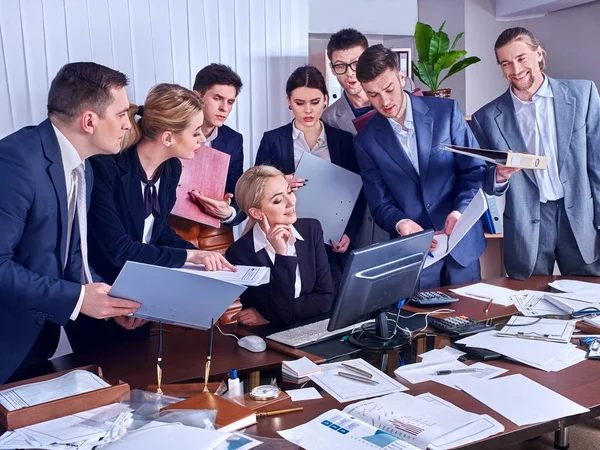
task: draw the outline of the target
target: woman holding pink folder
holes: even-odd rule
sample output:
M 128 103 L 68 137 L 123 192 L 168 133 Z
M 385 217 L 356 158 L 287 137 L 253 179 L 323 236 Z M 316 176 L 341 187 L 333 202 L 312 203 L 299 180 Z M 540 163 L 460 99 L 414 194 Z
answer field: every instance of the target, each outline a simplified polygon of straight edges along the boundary
M 124 139 L 121 152 L 116 155 L 102 155 L 90 159 L 94 174 L 94 183 L 88 215 L 89 262 L 94 271 L 108 283 L 112 284 L 127 260 L 168 267 L 180 267 L 188 262 L 206 265 L 207 270 L 219 270 L 225 267 L 233 268 L 220 253 L 199 250 L 176 234 L 166 221 L 175 203 L 177 186 L 181 172 L 181 163 L 178 158 L 192 159 L 205 139 L 200 128 L 203 122 L 202 101 L 191 91 L 178 85 L 165 83 L 154 86 L 148 94 L 145 104 L 141 106 L 132 105 L 120 114 L 129 114 L 132 127 Z M 95 320 L 86 316 L 69 323 L 66 329 L 74 350 L 84 350 L 128 337 L 148 334 L 147 326 L 135 331 L 128 331 L 143 326 L 142 320 L 122 316 L 113 321 Z

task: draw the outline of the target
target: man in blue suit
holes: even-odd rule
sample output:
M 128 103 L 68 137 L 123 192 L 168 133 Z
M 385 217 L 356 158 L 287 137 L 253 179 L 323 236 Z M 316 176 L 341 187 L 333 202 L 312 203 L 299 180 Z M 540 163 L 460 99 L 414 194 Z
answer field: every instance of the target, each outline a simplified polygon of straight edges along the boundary
M 440 233 L 450 234 L 462 213 L 483 184 L 485 175 L 485 164 L 480 160 L 441 150 L 440 146 L 451 144 L 473 147 L 477 144 L 456 102 L 452 100 L 430 97 L 418 97 L 403 91 L 404 75 L 398 68 L 397 54 L 381 45 L 368 47 L 358 60 L 357 77 L 378 113 L 355 137 L 355 145 L 366 196 L 374 219 L 379 226 L 393 234 L 405 236 L 428 228 Z M 478 222 L 448 256 L 422 271 L 420 289 L 480 280 L 479 258 L 485 247 L 482 225 Z M 432 246 L 437 244 L 434 238 Z
M 200 203 L 207 213 L 221 219 L 222 223 L 233 226 L 242 222 L 247 217 L 238 208 L 233 198 L 233 194 L 237 181 L 243 172 L 244 157 L 243 152 L 243 136 L 231 128 L 224 124 L 230 113 L 242 87 L 242 81 L 238 74 L 229 67 L 223 64 L 212 63 L 200 70 L 196 76 L 193 89 L 204 101 L 204 122 L 202 126 L 202 131 L 207 141 L 203 144 L 230 155 L 230 161 L 225 191 L 225 197 L 223 201 L 218 201 L 196 194 L 194 198 Z
M 87 263 L 86 213 L 93 177 L 87 158 L 96 154 L 109 154 L 118 152 L 124 134 L 130 127 L 127 111 L 129 104 L 125 90 L 128 78 L 121 73 L 94 63 L 71 63 L 61 68 L 51 85 L 48 98 L 48 119 L 37 126 L 25 127 L 0 141 L 0 234 L 0 384 L 24 378 L 46 368 L 42 365 L 56 350 L 61 326 L 83 314 L 96 318 L 116 317 L 124 324 L 127 319 L 121 317 L 136 311 L 139 303 L 108 296 L 110 286 L 95 281 Z

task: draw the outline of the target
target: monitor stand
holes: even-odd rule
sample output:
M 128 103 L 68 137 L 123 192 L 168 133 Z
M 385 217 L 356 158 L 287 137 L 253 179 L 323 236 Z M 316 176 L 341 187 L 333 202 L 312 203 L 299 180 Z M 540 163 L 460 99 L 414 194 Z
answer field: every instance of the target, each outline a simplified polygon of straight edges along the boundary
M 395 322 L 388 321 L 387 312 L 379 312 L 374 324 L 365 325 L 362 329 L 366 329 L 369 333 L 365 332 L 361 333 L 358 330 L 354 333 L 350 335 L 349 340 L 355 346 L 369 350 L 380 351 L 386 351 L 397 350 L 409 342 L 408 338 L 402 333 L 397 333 L 392 339 L 388 339 L 394 334 Z

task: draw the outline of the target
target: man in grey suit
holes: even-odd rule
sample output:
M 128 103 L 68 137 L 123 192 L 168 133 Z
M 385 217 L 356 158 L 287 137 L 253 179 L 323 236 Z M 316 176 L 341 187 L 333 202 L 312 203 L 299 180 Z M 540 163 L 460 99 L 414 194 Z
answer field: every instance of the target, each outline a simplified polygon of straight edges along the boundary
M 490 194 L 500 195 L 506 192 L 506 207 L 504 215 L 504 250 L 506 271 L 511 278 L 527 279 L 530 275 L 551 275 L 556 260 L 562 275 L 579 275 L 600 276 L 600 143 L 600 98 L 596 87 L 592 81 L 552 79 L 545 74 L 545 52 L 531 33 L 522 27 L 504 30 L 495 43 L 496 58 L 511 86 L 506 92 L 476 112 L 472 117 L 473 132 L 482 148 L 521 151 L 548 156 L 548 168 L 544 170 L 520 170 L 490 167 L 487 174 L 486 189 Z
M 343 95 L 323 112 L 322 120 L 330 126 L 349 132 L 353 135 L 358 134 L 352 120 L 374 109 L 356 76 L 356 66 L 360 56 L 368 46 L 368 40 L 363 34 L 353 28 L 347 28 L 332 34 L 327 46 L 327 55 L 330 61 L 330 68 L 343 89 Z M 383 230 L 376 225 L 367 206 L 364 213 L 361 226 L 354 244 L 358 249 L 374 243 L 386 241 L 390 239 L 389 233 Z

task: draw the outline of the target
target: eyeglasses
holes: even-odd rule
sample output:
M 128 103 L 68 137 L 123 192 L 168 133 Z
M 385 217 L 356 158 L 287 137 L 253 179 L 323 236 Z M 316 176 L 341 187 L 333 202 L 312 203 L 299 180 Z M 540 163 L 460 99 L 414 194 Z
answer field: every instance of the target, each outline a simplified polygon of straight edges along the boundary
M 345 64 L 341 63 L 340 64 L 336 64 L 332 66 L 334 71 L 336 75 L 342 75 L 346 73 L 348 68 L 350 68 L 355 72 L 356 72 L 357 66 L 358 61 L 354 61 L 349 64 Z

